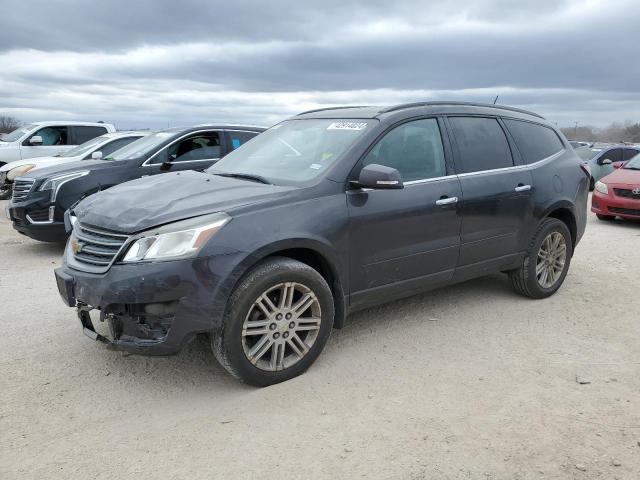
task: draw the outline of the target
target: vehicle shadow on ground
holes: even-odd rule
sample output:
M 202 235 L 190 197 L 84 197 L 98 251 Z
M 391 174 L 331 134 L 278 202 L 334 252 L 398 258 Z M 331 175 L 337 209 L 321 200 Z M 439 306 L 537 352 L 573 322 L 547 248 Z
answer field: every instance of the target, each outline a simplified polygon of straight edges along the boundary
M 56 257 L 61 257 L 64 251 L 66 243 L 61 243 L 33 242 L 29 241 L 24 243 L 22 250 L 28 254 L 41 255 L 50 255 Z
M 435 311 L 439 315 L 448 311 L 466 298 L 475 301 L 482 301 L 487 298 L 511 298 L 515 301 L 528 301 L 511 291 L 508 276 L 499 274 L 416 295 L 357 312 L 348 317 L 345 327 L 340 330 L 334 330 L 325 351 L 319 358 L 319 363 L 327 355 L 349 355 L 348 345 L 354 337 L 363 342 L 377 342 L 377 337 L 371 337 L 371 330 L 388 327 L 402 329 L 404 324 L 410 322 L 415 325 L 415 318 L 424 318 L 425 333 L 433 327 L 431 321 Z M 105 367 L 111 371 L 115 370 L 127 382 L 135 382 L 137 388 L 145 388 L 142 384 L 147 384 L 149 389 L 160 390 L 183 389 L 210 394 L 211 393 L 250 391 L 253 387 L 241 384 L 229 375 L 218 363 L 212 353 L 209 337 L 202 335 L 197 337 L 177 355 L 166 357 L 146 357 L 133 355 L 129 356 L 106 350 L 98 361 L 105 361 Z
M 615 220 L 607 221 L 598 221 L 601 223 L 614 227 L 632 229 L 636 230 L 640 229 L 640 219 L 636 220 L 637 219 L 624 219 L 616 218 Z

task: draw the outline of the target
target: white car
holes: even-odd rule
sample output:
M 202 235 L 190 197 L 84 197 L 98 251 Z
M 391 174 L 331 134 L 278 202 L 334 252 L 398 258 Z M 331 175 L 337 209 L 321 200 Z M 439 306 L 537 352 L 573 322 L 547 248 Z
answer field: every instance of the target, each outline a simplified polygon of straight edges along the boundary
M 0 137 L 0 166 L 12 162 L 37 157 L 59 155 L 72 148 L 96 137 L 108 133 L 116 132 L 115 126 L 106 123 L 94 122 L 46 121 L 27 124 L 11 132 Z
M 76 146 L 57 156 L 38 157 L 11 162 L 0 167 L 0 200 L 10 198 L 13 180 L 17 177 L 37 168 L 45 167 L 82 160 L 97 159 L 105 158 L 120 149 L 138 139 L 149 134 L 151 132 L 141 132 L 129 131 L 127 132 L 108 133 L 92 139 L 80 145 Z

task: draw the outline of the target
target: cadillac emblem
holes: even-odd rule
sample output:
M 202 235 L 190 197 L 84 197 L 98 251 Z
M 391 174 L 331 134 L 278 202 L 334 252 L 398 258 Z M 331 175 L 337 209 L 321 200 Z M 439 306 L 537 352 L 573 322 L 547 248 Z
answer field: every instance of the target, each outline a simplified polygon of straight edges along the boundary
M 640 195 L 640 186 L 636 187 L 636 188 L 632 190 L 632 193 L 635 195 Z

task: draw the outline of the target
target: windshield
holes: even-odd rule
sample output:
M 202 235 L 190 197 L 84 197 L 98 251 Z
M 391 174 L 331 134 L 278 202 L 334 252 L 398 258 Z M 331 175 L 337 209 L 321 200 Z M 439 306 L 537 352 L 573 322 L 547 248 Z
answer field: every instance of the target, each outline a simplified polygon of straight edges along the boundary
M 596 157 L 602 150 L 603 149 L 580 148 L 576 149 L 575 150 L 576 154 L 583 160 L 591 160 L 591 159 Z
M 2 141 L 8 142 L 12 142 L 18 140 L 23 136 L 37 127 L 37 125 L 31 124 L 27 124 L 22 127 L 18 128 L 7 134 L 2 137 Z
M 99 145 L 103 142 L 107 140 L 108 137 L 103 136 L 99 136 L 75 147 L 61 154 L 60 157 L 71 157 L 80 156 L 90 152 Z
M 299 185 L 307 183 L 319 176 L 341 156 L 367 128 L 373 124 L 374 120 L 362 120 L 311 119 L 307 120 L 289 120 L 275 126 L 254 138 L 238 149 L 233 151 L 207 170 L 210 174 L 247 174 L 260 177 L 274 184 L 291 185 Z
M 626 169 L 636 170 L 640 170 L 640 154 L 638 154 L 633 157 L 625 164 L 623 168 Z
M 118 150 L 112 154 L 105 157 L 104 160 L 129 160 L 145 156 L 151 152 L 157 147 L 168 139 L 174 136 L 177 132 L 158 132 L 139 139 Z

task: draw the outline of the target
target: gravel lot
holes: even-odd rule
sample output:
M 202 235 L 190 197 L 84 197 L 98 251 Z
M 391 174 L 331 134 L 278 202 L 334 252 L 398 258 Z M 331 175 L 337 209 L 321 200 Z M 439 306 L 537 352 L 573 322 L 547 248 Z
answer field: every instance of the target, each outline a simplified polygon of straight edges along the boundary
M 0 337 L 0 479 L 136 478 L 141 479 L 227 478 L 240 479 L 270 478 L 483 479 L 575 478 L 640 479 L 640 222 L 603 223 L 590 216 L 586 235 L 576 251 L 566 283 L 556 296 L 542 301 L 527 300 L 512 293 L 505 276 L 492 276 L 352 315 L 345 329 L 334 332 L 322 356 L 304 376 L 270 388 L 256 389 L 237 383 L 218 366 L 205 339 L 195 341 L 177 357 L 147 358 L 110 351 L 83 336 L 73 310 L 62 305 L 51 270 L 59 264 L 63 246 L 38 243 L 14 232 L 3 214 L 0 223 L 0 315 L 3 333 Z

